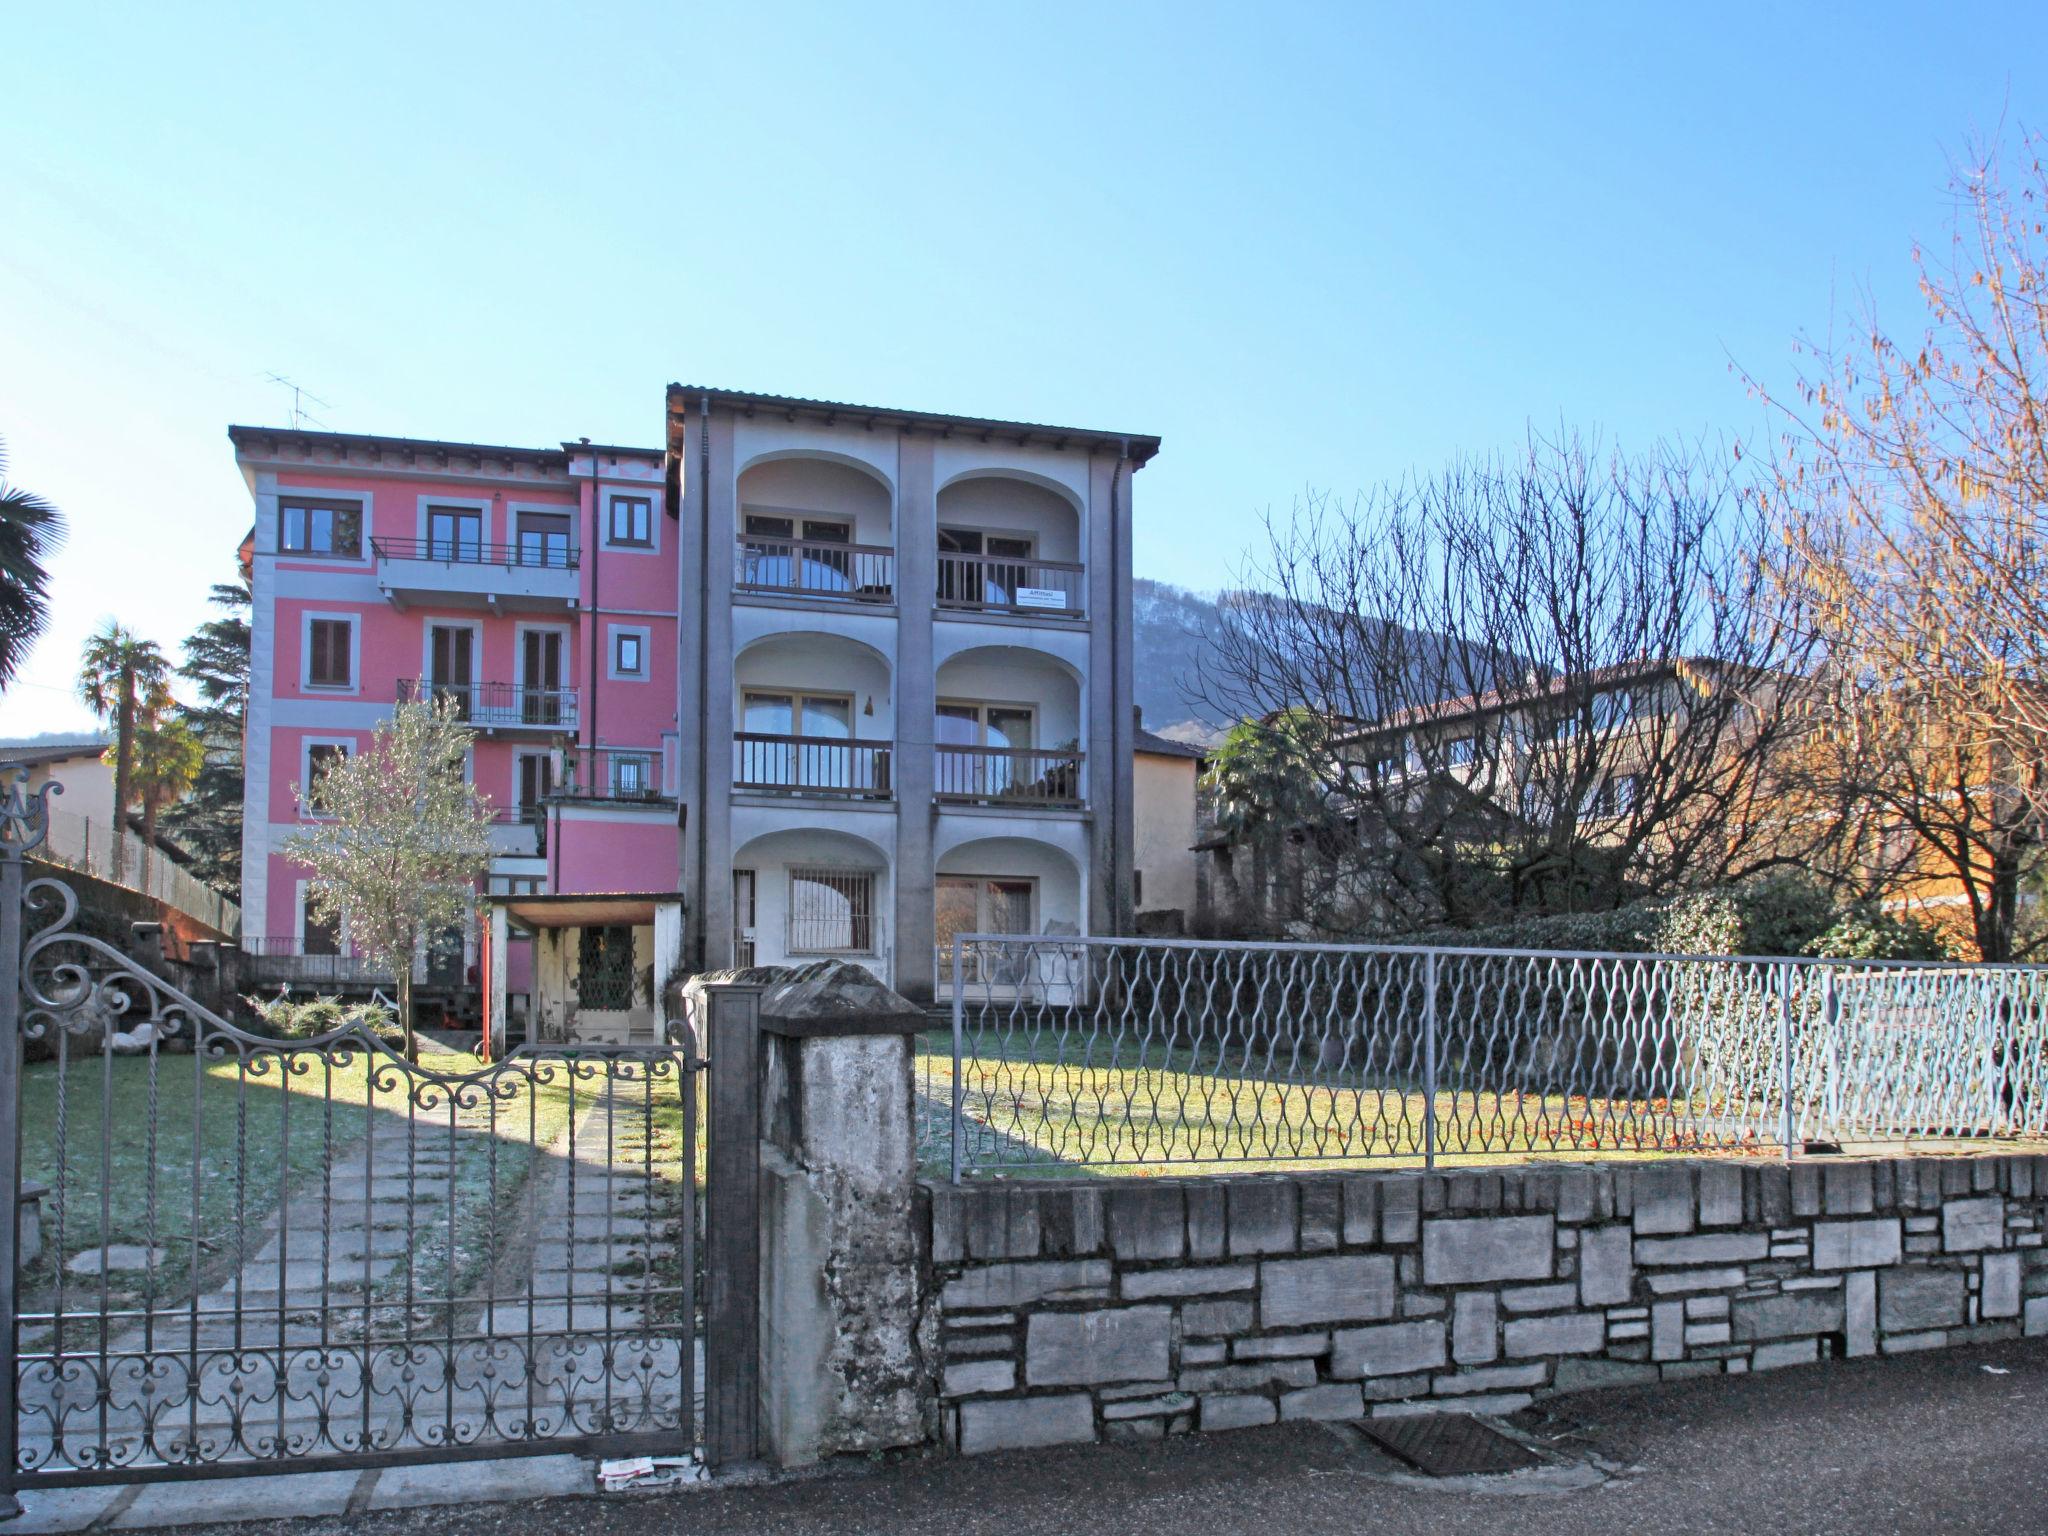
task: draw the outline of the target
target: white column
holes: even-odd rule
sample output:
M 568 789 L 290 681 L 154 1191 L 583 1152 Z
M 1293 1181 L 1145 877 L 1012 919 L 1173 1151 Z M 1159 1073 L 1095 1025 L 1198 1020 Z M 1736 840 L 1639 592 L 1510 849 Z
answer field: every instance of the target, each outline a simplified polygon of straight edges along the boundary
M 500 1059 L 508 1047 L 508 977 L 509 915 L 505 906 L 493 904 L 489 909 L 490 939 L 489 975 L 486 980 L 489 1000 L 489 1015 L 493 1038 L 489 1044 L 492 1060 Z

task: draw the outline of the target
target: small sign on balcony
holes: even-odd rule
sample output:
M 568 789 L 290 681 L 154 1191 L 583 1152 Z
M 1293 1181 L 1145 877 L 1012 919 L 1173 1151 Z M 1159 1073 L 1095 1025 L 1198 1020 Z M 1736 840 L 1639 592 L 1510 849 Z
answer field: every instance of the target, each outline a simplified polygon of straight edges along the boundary
M 1023 608 L 1050 609 L 1062 609 L 1068 606 L 1065 592 L 1057 589 L 1018 587 L 1015 592 L 1016 606 Z

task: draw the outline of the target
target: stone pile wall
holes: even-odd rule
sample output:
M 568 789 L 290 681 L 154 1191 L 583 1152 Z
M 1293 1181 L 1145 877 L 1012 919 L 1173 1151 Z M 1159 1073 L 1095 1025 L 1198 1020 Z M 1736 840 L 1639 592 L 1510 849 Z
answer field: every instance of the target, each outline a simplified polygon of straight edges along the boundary
M 1506 1413 L 1550 1392 L 2048 1333 L 2048 1251 L 2042 1248 L 2048 1157 L 1641 1164 L 1459 1172 L 933 1186 L 929 1190 L 943 1437 L 964 1452 L 1241 1427 L 1288 1418 L 1339 1418 L 1448 1409 Z

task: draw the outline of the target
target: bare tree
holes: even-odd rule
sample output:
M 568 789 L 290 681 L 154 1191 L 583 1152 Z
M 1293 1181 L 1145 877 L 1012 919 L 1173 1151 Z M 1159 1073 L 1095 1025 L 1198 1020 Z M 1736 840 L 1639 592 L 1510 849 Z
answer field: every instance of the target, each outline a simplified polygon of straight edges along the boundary
M 1823 638 L 1828 686 L 1817 695 L 1815 765 L 1834 777 L 1837 796 L 1894 829 L 1869 874 L 1885 896 L 1958 905 L 1984 958 L 2005 959 L 2015 952 L 2021 875 L 2039 842 L 2048 796 L 2048 406 L 2048 174 L 2030 137 L 2025 172 L 2009 187 L 1988 150 L 1954 175 L 1958 214 L 1944 255 L 1914 251 L 1926 316 L 1917 334 L 1893 335 L 1867 309 L 1850 345 L 1807 344 L 1810 367 L 1789 395 L 1751 385 L 1782 413 L 1787 428 L 1768 494 L 1794 558 L 1784 568 Z
M 1668 447 L 1636 458 L 1566 435 L 1530 441 L 1515 459 L 1463 461 L 1430 478 L 1379 489 L 1346 506 L 1320 496 L 1267 523 L 1266 549 L 1252 557 L 1202 683 L 1212 703 L 1258 721 L 1315 717 L 1331 722 L 1330 749 L 1315 755 L 1315 806 L 1291 825 L 1296 919 L 1318 930 L 1353 934 L 1439 923 L 1467 926 L 1523 912 L 1600 909 L 1643 896 L 1726 882 L 1771 866 L 1807 863 L 1835 828 L 1828 816 L 1789 814 L 1794 797 L 1774 771 L 1806 726 L 1799 698 L 1810 645 L 1787 586 L 1768 568 L 1761 515 L 1724 468 L 1696 450 Z

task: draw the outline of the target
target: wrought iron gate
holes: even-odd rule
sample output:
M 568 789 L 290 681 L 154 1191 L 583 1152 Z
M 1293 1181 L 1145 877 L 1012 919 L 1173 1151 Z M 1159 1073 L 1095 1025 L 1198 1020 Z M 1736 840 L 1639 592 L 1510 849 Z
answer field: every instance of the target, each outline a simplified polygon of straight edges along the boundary
M 358 1019 L 301 1039 L 251 1033 L 210 1012 L 81 927 L 77 896 L 58 879 L 24 880 L 23 857 L 40 839 L 44 805 L 0 767 L 0 1191 L 21 1180 L 41 1222 L 0 1223 L 0 1438 L 0 1502 L 13 1488 L 398 1462 L 567 1450 L 688 1454 L 696 1443 L 699 1380 L 697 1144 L 701 1057 L 687 1045 L 522 1047 L 495 1064 L 437 1048 L 409 1061 L 394 1041 Z

